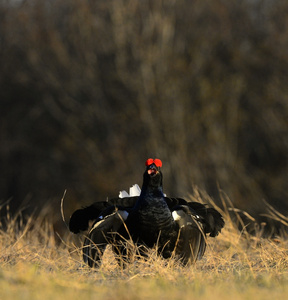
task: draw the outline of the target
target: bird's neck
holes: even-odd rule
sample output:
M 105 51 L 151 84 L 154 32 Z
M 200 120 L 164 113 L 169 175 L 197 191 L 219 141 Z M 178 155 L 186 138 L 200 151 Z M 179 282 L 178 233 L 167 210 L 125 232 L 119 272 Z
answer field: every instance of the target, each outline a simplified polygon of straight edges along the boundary
M 140 199 L 142 198 L 151 197 L 164 197 L 163 190 L 162 186 L 160 186 L 154 187 L 156 186 L 143 185 L 141 190 Z

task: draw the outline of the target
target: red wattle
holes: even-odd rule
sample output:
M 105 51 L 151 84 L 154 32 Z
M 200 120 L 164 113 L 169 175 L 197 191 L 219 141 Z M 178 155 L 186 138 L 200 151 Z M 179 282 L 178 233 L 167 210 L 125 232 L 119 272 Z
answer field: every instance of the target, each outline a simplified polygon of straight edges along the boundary
M 162 167 L 162 162 L 161 160 L 156 158 L 157 159 L 148 158 L 145 164 L 147 166 L 148 166 L 154 163 L 156 166 L 157 167 Z
M 154 164 L 158 167 L 162 167 L 162 161 L 161 160 L 156 158 L 155 160 L 154 158 Z

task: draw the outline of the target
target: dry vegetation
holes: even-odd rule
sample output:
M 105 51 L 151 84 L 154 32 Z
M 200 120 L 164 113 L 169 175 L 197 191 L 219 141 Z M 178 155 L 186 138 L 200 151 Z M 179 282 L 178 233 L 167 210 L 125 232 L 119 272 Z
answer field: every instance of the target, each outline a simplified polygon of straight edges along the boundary
M 116 263 L 111 252 L 106 252 L 103 264 L 99 270 L 93 270 L 84 265 L 81 260 L 81 249 L 75 246 L 75 238 L 67 233 L 59 244 L 59 237 L 55 235 L 50 223 L 40 218 L 30 218 L 26 224 L 20 224 L 14 219 L 8 218 L 5 229 L 0 230 L 0 288 L 3 299 L 100 299 L 156 299 L 262 299 L 284 299 L 288 291 L 288 242 L 280 237 L 273 240 L 252 237 L 244 232 L 240 233 L 231 221 L 228 212 L 223 211 L 226 221 L 226 225 L 222 233 L 215 239 L 210 238 L 208 248 L 205 257 L 192 266 L 183 269 L 175 260 L 164 261 L 155 255 L 155 251 L 151 251 L 149 260 L 138 259 L 125 269 L 121 269 Z M 199 194 L 195 194 L 192 200 L 201 200 Z M 204 201 L 212 203 L 210 198 L 206 196 Z

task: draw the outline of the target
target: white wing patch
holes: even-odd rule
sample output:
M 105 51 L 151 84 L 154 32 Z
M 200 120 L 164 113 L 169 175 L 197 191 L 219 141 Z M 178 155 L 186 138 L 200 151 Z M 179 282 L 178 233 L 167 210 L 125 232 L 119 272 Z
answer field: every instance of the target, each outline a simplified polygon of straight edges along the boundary
M 127 211 L 123 210 L 118 210 L 118 213 L 124 221 L 127 220 L 129 213 Z

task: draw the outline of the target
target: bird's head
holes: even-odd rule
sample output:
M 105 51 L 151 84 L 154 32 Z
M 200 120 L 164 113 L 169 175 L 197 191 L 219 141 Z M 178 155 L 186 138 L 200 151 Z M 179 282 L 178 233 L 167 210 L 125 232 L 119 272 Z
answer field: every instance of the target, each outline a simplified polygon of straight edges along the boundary
M 154 187 L 158 187 L 162 186 L 162 173 L 160 170 L 160 169 L 162 166 L 162 162 L 161 160 L 156 158 L 157 159 L 148 158 L 145 164 L 146 165 L 146 169 L 144 173 L 144 182 L 145 182 L 149 185 Z

